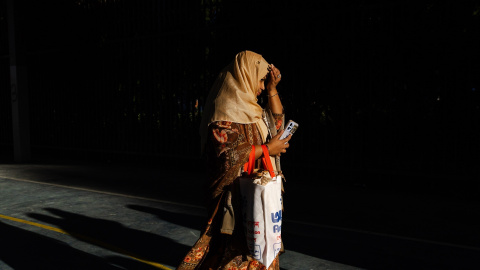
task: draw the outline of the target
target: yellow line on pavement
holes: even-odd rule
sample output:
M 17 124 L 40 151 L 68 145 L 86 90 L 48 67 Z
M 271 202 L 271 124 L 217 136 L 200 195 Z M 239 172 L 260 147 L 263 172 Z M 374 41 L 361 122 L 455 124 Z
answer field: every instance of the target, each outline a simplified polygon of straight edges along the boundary
M 0 218 L 6 219 L 9 220 L 26 224 L 38 227 L 49 230 L 68 235 L 69 233 L 60 229 L 53 227 L 29 221 L 16 218 L 3 215 L 0 214 Z
M 92 238 L 74 233 L 70 233 L 61 229 L 41 224 L 21 219 L 3 215 L 0 214 L 0 218 L 29 225 L 60 233 L 67 235 L 73 236 L 108 249 L 115 252 L 122 254 L 139 261 L 161 269 L 167 270 L 171 270 L 171 269 L 158 263 L 149 261 L 147 260 L 141 259 L 137 256 L 136 256 L 129 252 L 119 248 Z

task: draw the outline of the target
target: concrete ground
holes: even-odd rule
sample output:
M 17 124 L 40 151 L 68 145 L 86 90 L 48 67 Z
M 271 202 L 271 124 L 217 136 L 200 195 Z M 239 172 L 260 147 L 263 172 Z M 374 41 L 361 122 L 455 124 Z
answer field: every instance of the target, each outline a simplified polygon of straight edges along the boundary
M 50 162 L 31 164 L 0 164 L 0 269 L 174 269 L 198 237 L 205 217 L 205 210 L 201 205 L 201 180 L 197 173 L 179 170 L 167 170 L 146 166 L 79 164 L 64 162 Z M 281 269 L 320 269 L 344 270 L 351 269 L 477 269 L 480 264 L 480 224 L 476 217 L 480 214 L 480 205 L 472 202 L 467 203 L 394 192 L 377 191 L 366 189 L 349 189 L 325 186 L 313 188 L 304 182 L 290 179 L 286 185 L 284 222 L 282 232 L 287 252 L 280 257 Z

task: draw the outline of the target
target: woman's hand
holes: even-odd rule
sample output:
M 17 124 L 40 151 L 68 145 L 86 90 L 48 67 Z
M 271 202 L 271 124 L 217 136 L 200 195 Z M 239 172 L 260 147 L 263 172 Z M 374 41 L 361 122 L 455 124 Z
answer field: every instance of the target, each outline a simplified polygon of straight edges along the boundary
M 266 86 L 269 95 L 275 94 L 277 91 L 276 87 L 280 81 L 281 79 L 281 74 L 279 69 L 277 68 L 272 64 L 271 63 L 270 68 L 269 79 L 267 83 L 267 88 Z
M 283 134 L 284 130 L 282 130 L 267 143 L 269 150 L 269 154 L 272 156 L 276 156 L 276 155 L 280 156 L 282 153 L 286 153 L 286 149 L 289 147 L 289 143 L 287 142 L 291 139 L 291 135 L 290 135 L 286 138 L 282 140 L 279 139 L 282 134 Z

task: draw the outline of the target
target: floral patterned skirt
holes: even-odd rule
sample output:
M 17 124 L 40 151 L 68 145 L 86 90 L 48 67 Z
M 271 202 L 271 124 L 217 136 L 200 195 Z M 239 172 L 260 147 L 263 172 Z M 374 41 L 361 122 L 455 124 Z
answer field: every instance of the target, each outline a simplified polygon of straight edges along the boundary
M 268 268 L 248 254 L 248 251 L 242 249 L 235 246 L 224 246 L 208 252 L 210 243 L 208 243 L 208 238 L 201 237 L 188 253 L 177 269 L 182 270 L 204 269 L 213 270 L 280 270 L 279 261 L 279 257 L 277 256 Z
M 196 270 L 200 269 L 217 270 L 280 270 L 278 255 L 268 268 L 251 256 L 246 243 L 246 238 L 243 226 L 240 221 L 235 224 L 235 229 L 231 235 L 219 233 L 222 220 L 222 215 L 216 215 L 215 211 L 204 232 L 187 254 L 176 270 Z

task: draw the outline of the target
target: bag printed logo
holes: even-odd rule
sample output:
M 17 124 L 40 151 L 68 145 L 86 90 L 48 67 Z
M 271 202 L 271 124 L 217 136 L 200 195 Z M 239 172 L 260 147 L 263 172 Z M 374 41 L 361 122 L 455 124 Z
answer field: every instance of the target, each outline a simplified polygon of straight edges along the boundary
M 281 221 L 282 219 L 282 212 L 280 209 L 280 211 L 273 213 L 271 213 L 272 222 L 275 223 L 277 223 Z
M 281 243 L 275 243 L 273 246 L 275 257 L 277 256 L 281 249 Z
M 262 257 L 261 247 L 259 245 L 255 245 L 254 254 L 253 254 L 255 259 L 260 260 Z

